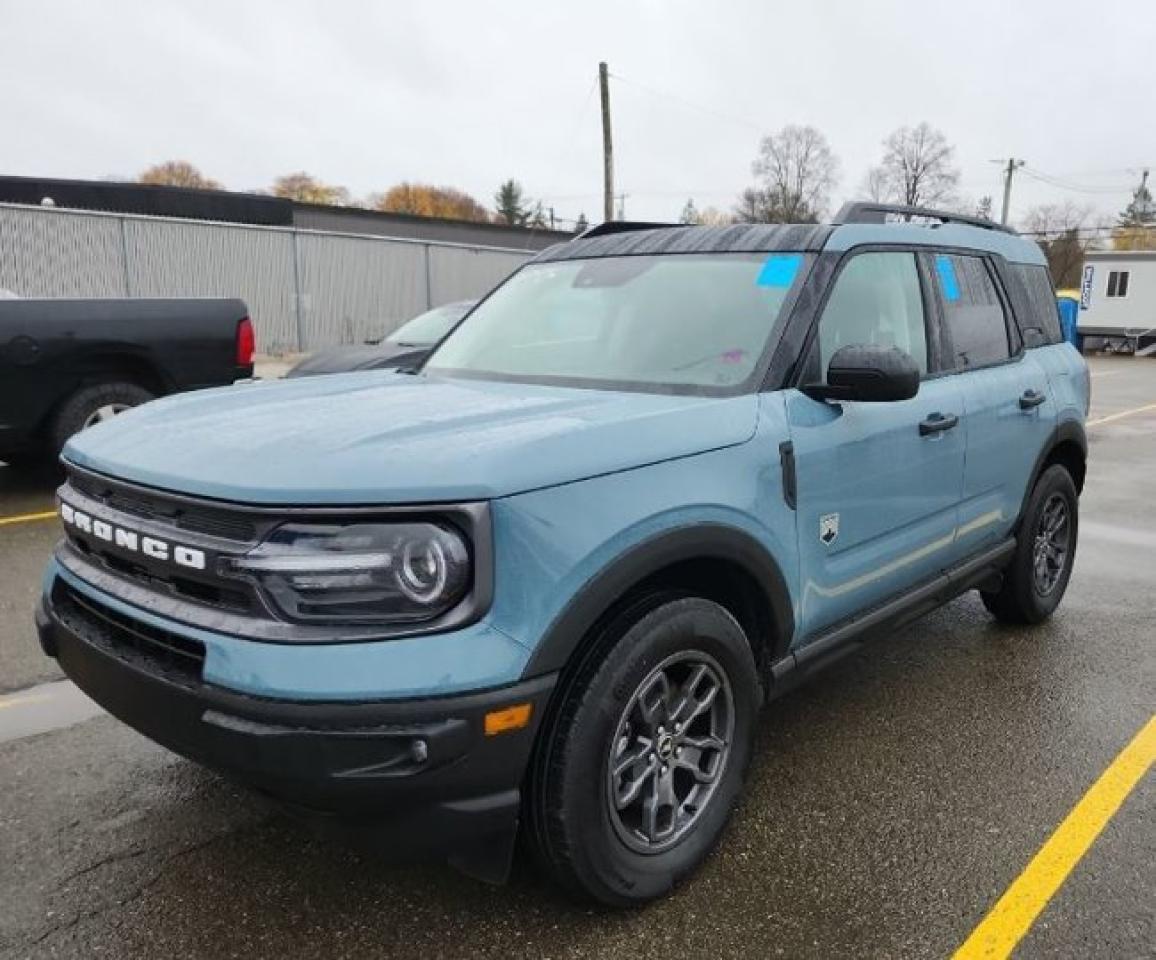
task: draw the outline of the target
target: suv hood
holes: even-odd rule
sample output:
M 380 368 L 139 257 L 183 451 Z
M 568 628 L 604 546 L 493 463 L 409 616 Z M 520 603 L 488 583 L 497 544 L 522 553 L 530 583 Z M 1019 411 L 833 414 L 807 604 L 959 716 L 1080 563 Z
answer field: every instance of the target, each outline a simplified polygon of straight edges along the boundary
M 754 397 L 712 398 L 631 393 L 371 372 L 249 384 L 179 395 L 153 402 L 76 435 L 65 447 L 64 459 L 93 471 L 156 488 L 253 504 L 372 504 L 490 499 L 743 443 L 754 434 L 758 407 Z

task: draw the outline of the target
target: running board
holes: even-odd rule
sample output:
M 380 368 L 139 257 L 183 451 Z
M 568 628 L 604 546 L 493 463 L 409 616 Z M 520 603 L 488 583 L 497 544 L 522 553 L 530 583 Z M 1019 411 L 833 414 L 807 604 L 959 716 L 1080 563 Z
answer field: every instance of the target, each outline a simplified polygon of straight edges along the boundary
M 772 666 L 773 685 L 771 697 L 778 696 L 802 680 L 862 646 L 885 632 L 889 633 L 929 612 L 965 592 L 999 576 L 1016 549 L 1016 539 L 1009 538 L 994 547 L 854 619 L 838 625 L 782 658 Z

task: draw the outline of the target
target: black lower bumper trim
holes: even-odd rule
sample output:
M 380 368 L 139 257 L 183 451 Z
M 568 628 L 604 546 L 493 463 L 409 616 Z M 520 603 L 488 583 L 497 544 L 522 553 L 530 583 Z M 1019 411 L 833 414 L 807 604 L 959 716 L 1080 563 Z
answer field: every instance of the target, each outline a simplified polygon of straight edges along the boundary
M 201 682 L 177 682 L 163 674 L 148 672 L 148 663 L 117 655 L 117 647 L 105 638 L 86 636 L 93 624 L 70 618 L 67 603 L 54 603 L 55 593 L 36 612 L 37 627 L 45 652 L 56 657 L 67 676 L 110 713 L 162 745 L 313 816 L 371 830 L 400 853 L 437 852 L 468 860 L 480 840 L 512 839 L 517 825 L 521 784 L 535 734 L 555 680 L 553 675 L 474 694 L 413 700 L 369 702 L 289 702 L 250 697 Z M 529 727 L 495 736 L 484 735 L 484 716 L 491 710 L 527 701 L 533 704 Z

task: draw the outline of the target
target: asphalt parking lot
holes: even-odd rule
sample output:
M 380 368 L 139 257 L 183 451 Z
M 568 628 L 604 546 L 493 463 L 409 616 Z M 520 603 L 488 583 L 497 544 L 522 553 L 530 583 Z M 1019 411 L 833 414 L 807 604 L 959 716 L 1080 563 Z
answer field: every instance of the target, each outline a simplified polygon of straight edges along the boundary
M 611 914 L 575 907 L 520 864 L 509 887 L 491 889 L 434 864 L 387 866 L 355 850 L 324 841 L 264 802 L 154 745 L 108 717 L 80 709 L 62 686 L 41 686 L 60 675 L 37 647 L 30 615 L 41 571 L 58 531 L 51 512 L 54 474 L 22 475 L 0 468 L 0 727 L 0 957 L 504 957 L 946 957 L 957 949 L 1156 710 L 1156 519 L 1151 500 L 1156 469 L 1156 361 L 1142 359 L 1094 358 L 1090 458 L 1075 571 L 1067 597 L 1051 623 L 1029 631 L 996 627 L 974 595 L 959 599 L 886 642 L 845 661 L 767 710 L 745 800 L 720 849 L 698 876 L 669 899 L 637 913 Z M 1156 957 L 1156 785 L 1149 770 L 1020 940 L 1017 957 Z

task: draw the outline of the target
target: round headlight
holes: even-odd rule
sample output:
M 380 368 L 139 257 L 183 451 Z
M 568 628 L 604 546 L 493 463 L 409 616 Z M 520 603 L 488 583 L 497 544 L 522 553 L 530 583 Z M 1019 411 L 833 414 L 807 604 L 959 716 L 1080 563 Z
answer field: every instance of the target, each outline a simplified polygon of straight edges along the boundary
M 398 583 L 403 593 L 416 602 L 424 604 L 438 600 L 444 594 L 448 573 L 448 566 L 444 548 L 437 538 L 407 542 L 403 548 L 398 575 Z

